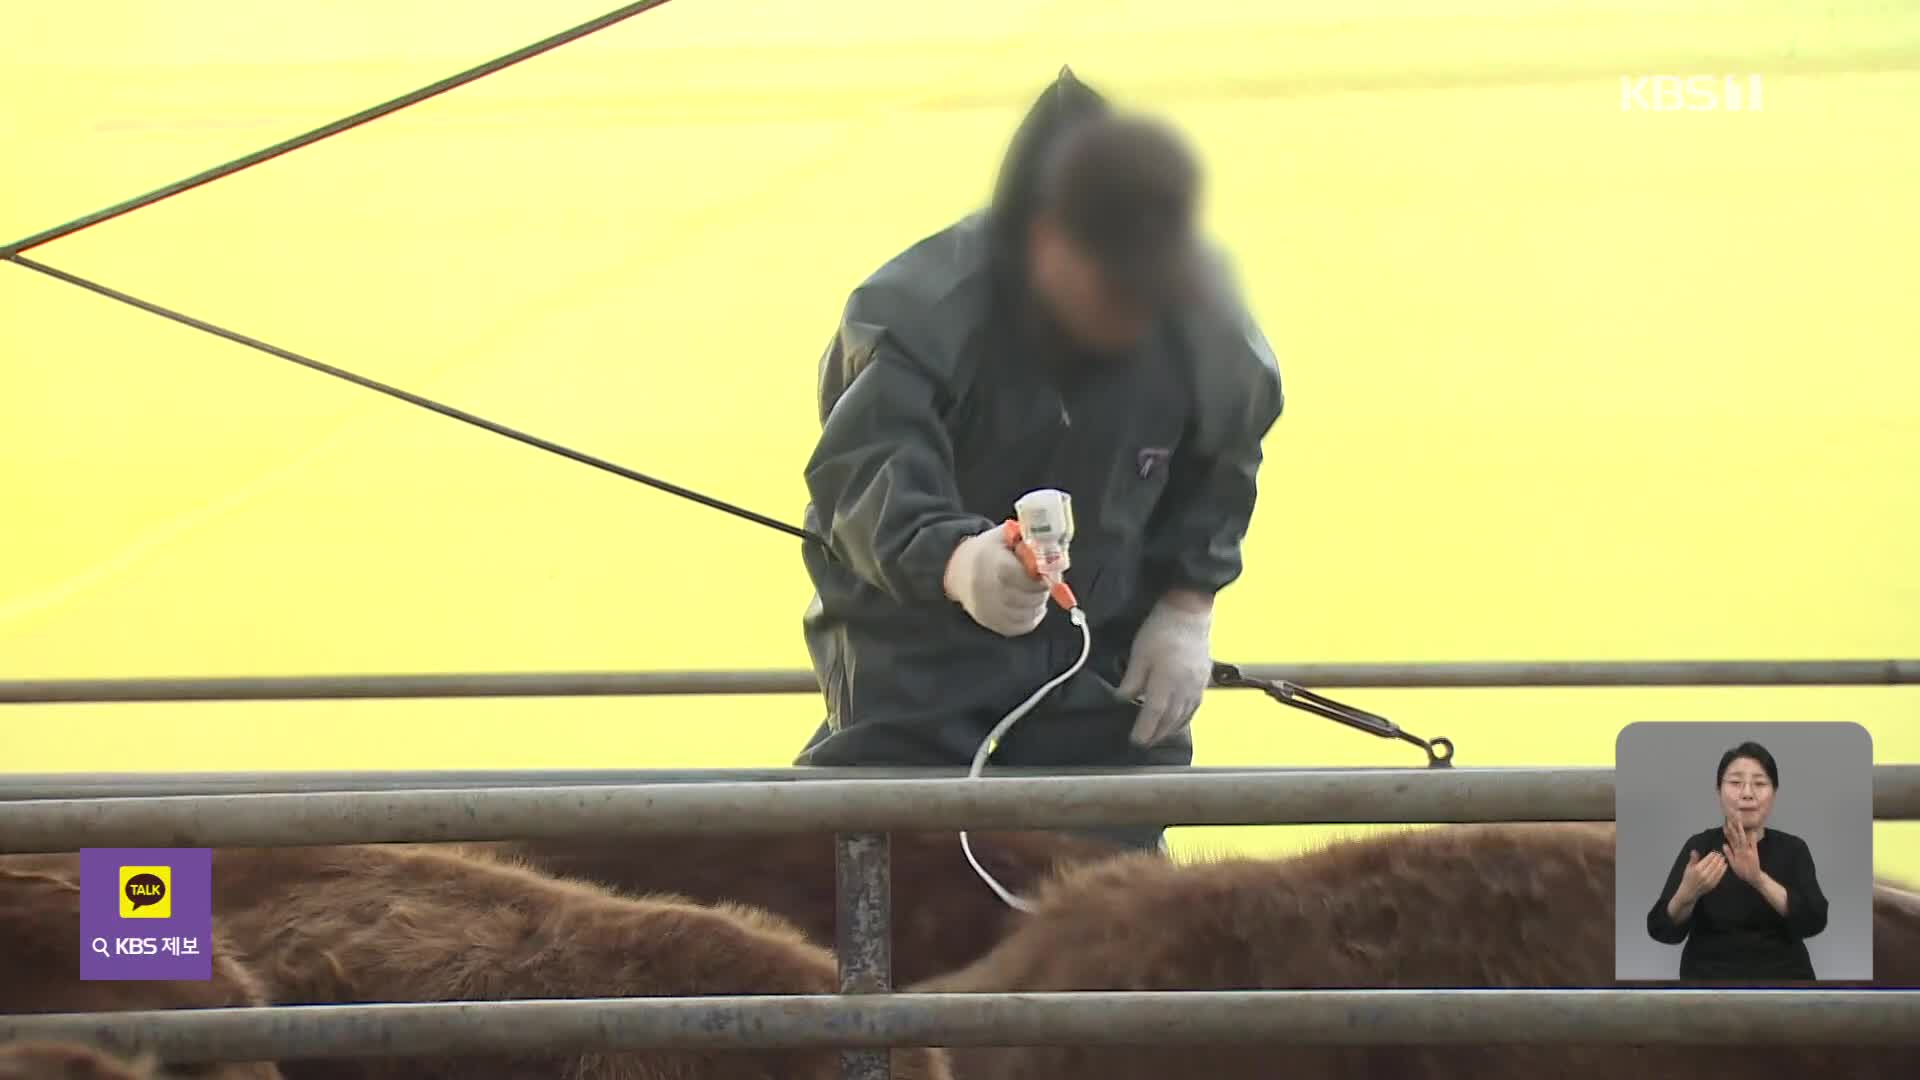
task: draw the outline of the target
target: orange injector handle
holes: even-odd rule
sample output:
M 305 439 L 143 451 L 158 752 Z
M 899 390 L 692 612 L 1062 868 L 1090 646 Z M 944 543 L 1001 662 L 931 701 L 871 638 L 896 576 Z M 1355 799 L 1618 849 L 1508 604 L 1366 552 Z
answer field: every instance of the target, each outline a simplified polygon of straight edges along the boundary
M 1015 519 L 1008 519 L 1006 523 L 1006 534 L 1012 547 L 1030 574 L 1036 578 L 1043 578 L 1035 555 L 1032 549 L 1025 541 L 1019 522 Z M 1063 579 L 1050 582 L 1050 596 L 1062 609 L 1070 612 L 1078 607 L 1077 597 Z

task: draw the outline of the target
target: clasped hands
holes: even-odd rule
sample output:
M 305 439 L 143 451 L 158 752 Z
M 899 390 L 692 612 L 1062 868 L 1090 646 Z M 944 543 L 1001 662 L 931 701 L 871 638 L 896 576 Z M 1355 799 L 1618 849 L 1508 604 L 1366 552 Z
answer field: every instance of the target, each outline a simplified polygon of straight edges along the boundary
M 1758 889 L 1765 875 L 1760 865 L 1756 841 L 1751 833 L 1736 821 L 1729 820 L 1723 824 L 1723 844 L 1720 849 L 1702 857 L 1697 851 L 1688 850 L 1688 862 L 1678 891 L 1685 901 L 1695 900 L 1716 888 L 1729 869 L 1740 879 Z

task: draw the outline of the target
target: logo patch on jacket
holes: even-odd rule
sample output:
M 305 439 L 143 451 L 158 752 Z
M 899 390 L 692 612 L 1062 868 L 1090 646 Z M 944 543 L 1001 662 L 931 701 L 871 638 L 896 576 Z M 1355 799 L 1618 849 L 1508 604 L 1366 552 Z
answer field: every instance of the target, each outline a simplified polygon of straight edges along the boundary
M 1169 448 L 1143 448 L 1137 454 L 1137 467 L 1139 478 L 1148 479 L 1158 470 L 1165 467 L 1171 455 Z

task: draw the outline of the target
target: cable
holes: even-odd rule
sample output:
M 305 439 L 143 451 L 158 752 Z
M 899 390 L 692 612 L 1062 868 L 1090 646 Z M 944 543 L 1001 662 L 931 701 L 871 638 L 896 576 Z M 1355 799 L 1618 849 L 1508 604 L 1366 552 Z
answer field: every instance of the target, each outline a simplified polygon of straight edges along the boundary
M 1076 606 L 1069 611 L 1070 620 L 1081 630 L 1082 647 L 1079 657 L 1067 670 L 1047 682 L 1000 720 L 978 747 L 968 773 L 970 779 L 980 779 L 985 764 L 1000 740 L 1013 725 L 1028 713 L 1048 694 L 1080 671 L 1090 656 L 1090 631 L 1084 611 Z M 965 856 L 979 877 L 1008 905 L 1023 912 L 1035 911 L 1034 905 L 1014 895 L 998 882 L 977 860 L 971 848 L 968 832 L 960 831 L 960 840 Z
M 832 558 L 832 547 L 818 534 L 507 426 L 466 411 L 293 352 L 158 305 L 14 253 L 5 257 L 21 266 L 165 318 L 300 365 L 558 455 L 819 545 Z
M 542 40 L 357 113 L 121 203 L 0 247 L 0 258 L 10 257 L 261 163 L 403 109 L 603 29 L 663 4 L 668 0 L 640 0 Z

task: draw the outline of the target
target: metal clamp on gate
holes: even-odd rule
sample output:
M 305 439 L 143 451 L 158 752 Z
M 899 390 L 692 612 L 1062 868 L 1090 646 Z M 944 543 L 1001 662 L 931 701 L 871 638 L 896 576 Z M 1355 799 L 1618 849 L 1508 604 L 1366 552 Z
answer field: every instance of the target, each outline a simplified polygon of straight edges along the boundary
M 1278 702 L 1331 719 L 1355 729 L 1384 738 L 1396 739 L 1418 745 L 1427 755 L 1429 768 L 1451 767 L 1454 748 L 1450 740 L 1444 737 L 1426 740 L 1405 731 L 1392 721 L 1380 716 L 1336 701 L 1284 680 L 1267 680 L 1247 676 L 1235 665 L 1215 661 L 1212 671 L 1212 684 L 1219 688 L 1257 688 Z

